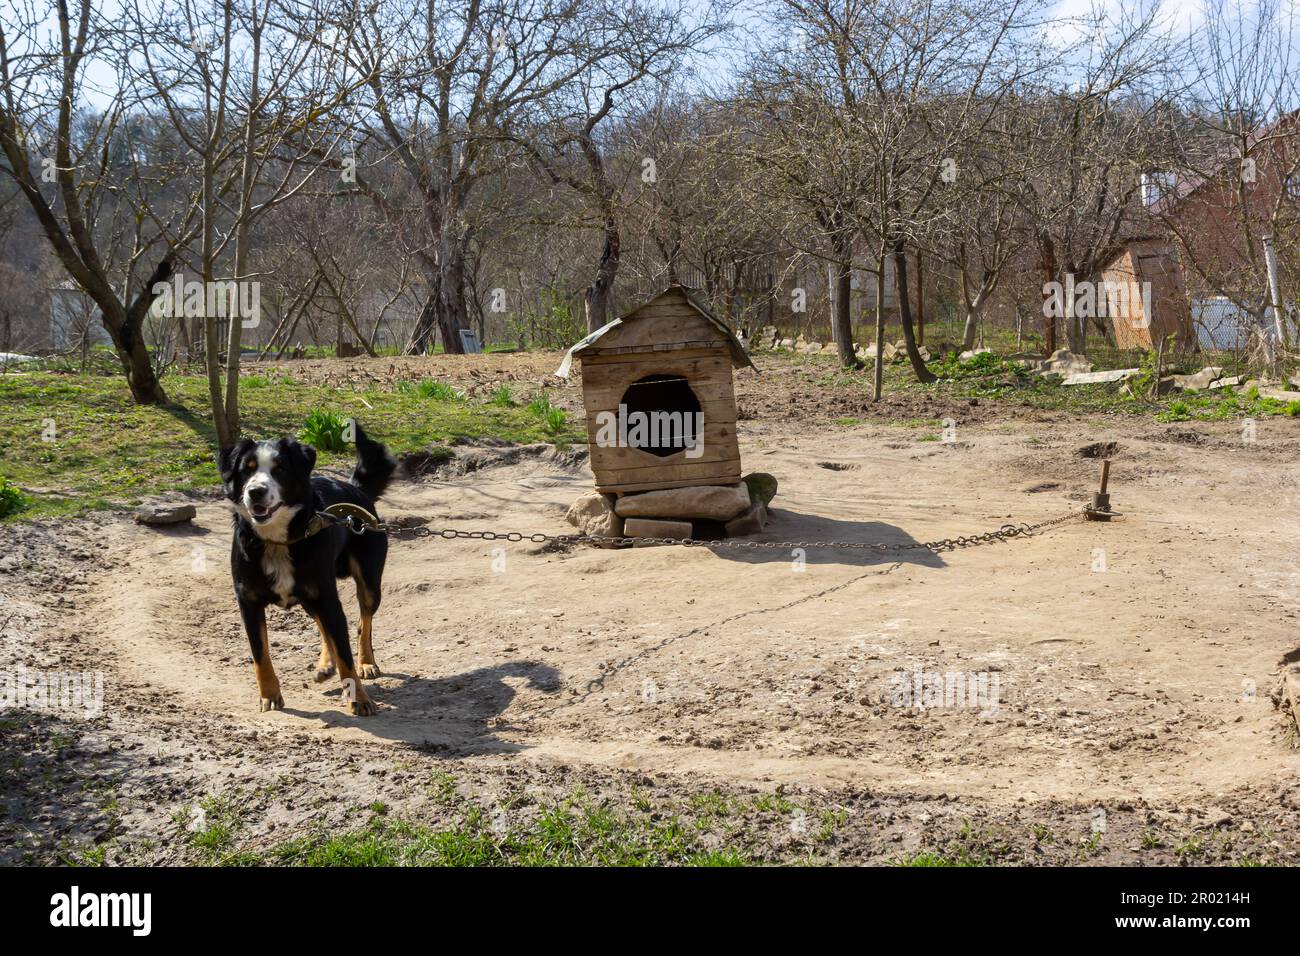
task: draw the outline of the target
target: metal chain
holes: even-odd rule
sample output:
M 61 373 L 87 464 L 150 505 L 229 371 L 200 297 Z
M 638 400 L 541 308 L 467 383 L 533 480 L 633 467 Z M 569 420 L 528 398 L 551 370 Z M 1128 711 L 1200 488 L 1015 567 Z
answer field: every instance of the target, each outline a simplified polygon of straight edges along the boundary
M 437 529 L 426 526 L 404 526 L 376 520 L 367 520 L 355 514 L 342 517 L 326 516 L 357 534 L 370 530 L 388 534 L 398 539 L 410 539 L 436 537 L 448 540 L 458 539 L 543 544 L 554 543 L 564 547 L 580 544 L 624 546 L 642 544 L 710 548 L 790 550 L 797 549 L 832 549 L 892 553 L 913 550 L 928 550 L 936 553 L 1037 534 L 1050 528 L 1085 516 L 1081 510 L 1034 524 L 1005 524 L 995 531 L 940 539 L 933 541 L 890 544 L 859 542 L 809 541 L 757 541 L 733 539 L 706 540 L 636 536 L 606 536 L 583 534 L 558 534 Z

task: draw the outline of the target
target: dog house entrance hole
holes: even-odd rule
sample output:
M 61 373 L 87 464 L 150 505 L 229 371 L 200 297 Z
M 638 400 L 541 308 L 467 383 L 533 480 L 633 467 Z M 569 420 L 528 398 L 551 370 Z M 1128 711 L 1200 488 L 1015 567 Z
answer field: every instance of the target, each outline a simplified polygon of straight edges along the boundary
M 644 377 L 630 384 L 624 393 L 620 403 L 626 407 L 627 423 L 627 445 L 660 457 L 667 457 L 699 444 L 702 440 L 701 404 L 684 376 L 659 374 Z

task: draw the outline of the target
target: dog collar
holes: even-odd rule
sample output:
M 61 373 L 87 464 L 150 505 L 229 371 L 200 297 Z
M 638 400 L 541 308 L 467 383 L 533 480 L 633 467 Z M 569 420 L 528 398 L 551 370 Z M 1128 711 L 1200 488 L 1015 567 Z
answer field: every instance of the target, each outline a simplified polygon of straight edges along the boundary
M 363 507 L 347 502 L 340 502 L 329 506 L 314 515 L 309 521 L 302 534 L 288 539 L 281 544 L 288 545 L 300 542 L 336 524 L 341 524 L 353 533 L 360 534 L 367 530 L 378 530 L 379 521 L 376 516 Z

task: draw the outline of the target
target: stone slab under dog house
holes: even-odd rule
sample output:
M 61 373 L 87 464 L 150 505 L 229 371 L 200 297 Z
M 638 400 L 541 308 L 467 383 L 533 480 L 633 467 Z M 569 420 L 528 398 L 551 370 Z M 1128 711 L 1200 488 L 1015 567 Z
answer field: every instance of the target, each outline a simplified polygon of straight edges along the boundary
M 742 477 L 737 437 L 733 369 L 756 368 L 736 335 L 685 287 L 676 284 L 580 341 L 571 349 L 559 374 L 566 374 L 573 357 L 580 362 L 592 468 L 597 491 L 615 494 L 704 485 L 736 484 Z M 611 443 L 601 438 L 610 435 L 610 415 L 618 422 L 622 405 L 623 421 L 636 421 L 631 413 L 644 413 L 641 422 L 658 413 L 677 414 L 678 420 L 659 415 L 656 421 L 683 421 L 685 429 L 672 431 L 672 441 L 640 442 L 635 427 L 618 432 L 630 440 Z

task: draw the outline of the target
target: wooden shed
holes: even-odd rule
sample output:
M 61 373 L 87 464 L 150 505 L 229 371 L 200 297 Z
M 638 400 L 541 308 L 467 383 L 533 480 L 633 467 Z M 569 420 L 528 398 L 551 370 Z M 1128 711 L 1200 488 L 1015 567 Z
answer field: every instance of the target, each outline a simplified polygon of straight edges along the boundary
M 1135 239 L 1129 241 L 1121 252 L 1104 267 L 1102 277 L 1107 298 L 1106 313 L 1110 318 L 1117 347 L 1121 349 L 1149 349 L 1170 335 L 1175 335 L 1175 348 L 1180 351 L 1197 348 L 1197 338 L 1192 326 L 1190 308 L 1181 267 L 1173 246 L 1161 239 Z
M 675 285 L 574 345 L 569 354 L 580 361 L 592 467 L 598 492 L 621 493 L 704 485 L 736 484 L 742 478 L 737 438 L 733 368 L 754 367 L 745 349 L 728 326 L 712 314 L 686 287 Z

